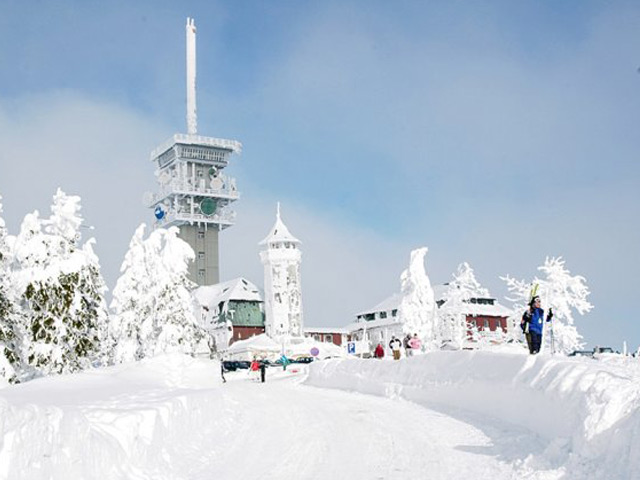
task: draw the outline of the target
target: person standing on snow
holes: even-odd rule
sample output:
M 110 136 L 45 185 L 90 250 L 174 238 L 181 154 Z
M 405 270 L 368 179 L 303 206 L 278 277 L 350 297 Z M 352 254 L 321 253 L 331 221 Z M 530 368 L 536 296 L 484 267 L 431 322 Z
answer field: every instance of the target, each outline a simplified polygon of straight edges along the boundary
M 394 336 L 392 336 L 392 338 L 389 344 L 389 346 L 391 349 L 393 354 L 394 360 L 399 360 L 400 358 L 402 343 L 399 339 Z
M 375 349 L 374 353 L 374 357 L 380 359 L 382 359 L 384 356 L 384 349 L 381 343 L 378 343 Z
M 409 341 L 411 356 L 413 356 L 419 353 L 421 349 L 421 341 L 418 337 L 416 332 L 414 335 Z
M 255 377 L 256 381 L 258 379 L 259 371 L 259 364 L 256 358 L 254 356 L 254 358 L 250 365 L 250 370 L 249 374 L 251 377 Z
M 410 356 L 411 352 L 411 347 L 409 342 L 411 341 L 411 336 L 412 335 L 408 334 L 404 337 L 403 342 L 403 346 L 405 350 L 405 356 L 408 357 Z
M 260 373 L 261 383 L 263 383 L 265 382 L 266 372 L 266 364 L 264 360 L 260 362 L 260 366 L 259 369 L 260 369 Z
M 535 296 L 531 301 L 528 308 L 524 313 L 521 322 L 521 327 L 526 336 L 527 342 L 529 348 L 530 354 L 537 354 L 540 350 L 542 339 L 543 322 L 544 316 L 544 311 L 541 307 L 541 301 L 539 296 Z M 553 314 L 552 310 L 550 307 L 546 320 L 547 322 L 551 321 Z

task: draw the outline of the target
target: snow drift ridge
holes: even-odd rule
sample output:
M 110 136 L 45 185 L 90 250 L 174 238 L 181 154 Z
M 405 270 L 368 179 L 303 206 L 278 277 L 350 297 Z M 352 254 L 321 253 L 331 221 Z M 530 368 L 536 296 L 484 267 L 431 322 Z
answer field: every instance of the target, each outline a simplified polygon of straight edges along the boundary
M 640 478 L 640 366 L 637 361 L 597 361 L 579 358 L 573 359 L 561 356 L 532 356 L 478 351 L 472 352 L 449 352 L 439 351 L 401 361 L 335 360 L 313 364 L 306 384 L 322 387 L 349 390 L 378 395 L 403 398 L 433 407 L 457 408 L 490 416 L 534 431 L 549 442 L 545 452 L 571 478 Z

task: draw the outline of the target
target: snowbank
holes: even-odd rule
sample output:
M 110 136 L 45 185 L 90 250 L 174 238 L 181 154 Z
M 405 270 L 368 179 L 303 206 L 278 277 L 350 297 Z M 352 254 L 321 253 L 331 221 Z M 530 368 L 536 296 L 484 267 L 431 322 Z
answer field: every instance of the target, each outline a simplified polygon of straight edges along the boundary
M 181 465 L 175 465 L 175 458 L 181 458 L 180 449 L 190 444 L 196 431 L 201 442 L 207 442 L 207 429 L 220 428 L 220 419 L 209 413 L 218 410 L 219 397 L 212 394 L 212 388 L 221 383 L 219 363 L 175 354 L 80 374 L 44 378 L 0 390 L 0 479 L 27 478 L 31 480 L 58 478 L 174 478 L 169 472 L 179 471 Z
M 477 351 L 473 352 L 436 352 L 399 361 L 349 360 L 332 360 L 312 364 L 306 384 L 407 399 L 435 408 L 460 409 L 485 415 L 529 429 L 549 441 L 544 454 L 563 466 L 569 478 L 640 478 L 640 363 L 634 359 L 604 362 L 583 358 L 574 359 L 558 356 L 535 356 Z

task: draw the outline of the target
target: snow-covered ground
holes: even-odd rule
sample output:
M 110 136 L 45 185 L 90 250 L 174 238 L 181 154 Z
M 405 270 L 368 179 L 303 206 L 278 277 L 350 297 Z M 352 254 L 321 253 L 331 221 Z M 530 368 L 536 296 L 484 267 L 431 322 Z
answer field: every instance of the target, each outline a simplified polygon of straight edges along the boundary
M 265 385 L 249 377 L 246 371 L 227 373 L 227 383 L 221 383 L 219 362 L 174 355 L 73 375 L 46 378 L 0 389 L 0 479 L 214 479 L 313 479 L 338 478 L 367 479 L 446 478 L 515 479 L 631 479 L 640 477 L 640 361 L 618 357 L 591 359 L 482 352 L 437 352 L 396 362 L 384 360 L 326 360 L 307 366 L 291 365 L 287 371 L 271 367 Z

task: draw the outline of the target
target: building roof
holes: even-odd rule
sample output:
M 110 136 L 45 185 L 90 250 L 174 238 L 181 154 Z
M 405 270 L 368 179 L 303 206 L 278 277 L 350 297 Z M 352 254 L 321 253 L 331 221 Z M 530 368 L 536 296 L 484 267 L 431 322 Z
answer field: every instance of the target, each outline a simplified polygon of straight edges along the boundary
M 262 245 L 279 242 L 289 242 L 298 244 L 302 243 L 298 239 L 291 234 L 285 224 L 282 222 L 280 214 L 280 205 L 278 201 L 277 208 L 277 216 L 276 221 L 270 232 L 265 239 L 262 240 L 258 245 Z
M 359 321 L 353 322 L 349 324 L 344 327 L 349 332 L 353 332 L 358 330 L 362 330 L 370 328 L 383 327 L 393 325 L 401 325 L 399 321 L 399 317 L 389 317 L 382 319 L 379 318 L 374 320 L 368 321 Z
M 481 298 L 495 301 L 493 305 L 481 304 L 470 302 L 468 304 L 467 315 L 498 316 L 511 316 L 512 310 L 502 305 L 494 297 L 478 297 Z M 370 309 L 361 312 L 356 315 L 359 316 L 381 312 L 389 312 L 399 308 L 403 297 L 401 293 L 395 293 Z M 446 285 L 437 285 L 433 287 L 435 300 L 437 301 L 441 300 L 447 287 Z M 379 320 L 366 322 L 370 326 L 374 326 L 373 321 L 378 322 Z M 385 321 L 389 319 L 380 319 L 380 321 Z
M 399 307 L 403 297 L 401 293 L 395 293 L 370 309 L 361 312 L 356 314 L 356 316 L 366 315 L 367 314 L 385 311 L 391 311 Z
M 194 290 L 193 295 L 196 300 L 201 306 L 205 306 L 209 308 L 214 308 L 222 302 L 228 302 L 229 300 L 240 301 L 245 301 L 262 302 L 262 296 L 258 288 L 252 283 L 242 277 L 240 277 L 229 281 L 207 286 L 200 286 Z
M 350 331 L 342 327 L 306 327 L 302 329 L 304 333 L 317 333 L 328 334 L 332 333 L 341 334 L 346 334 Z

